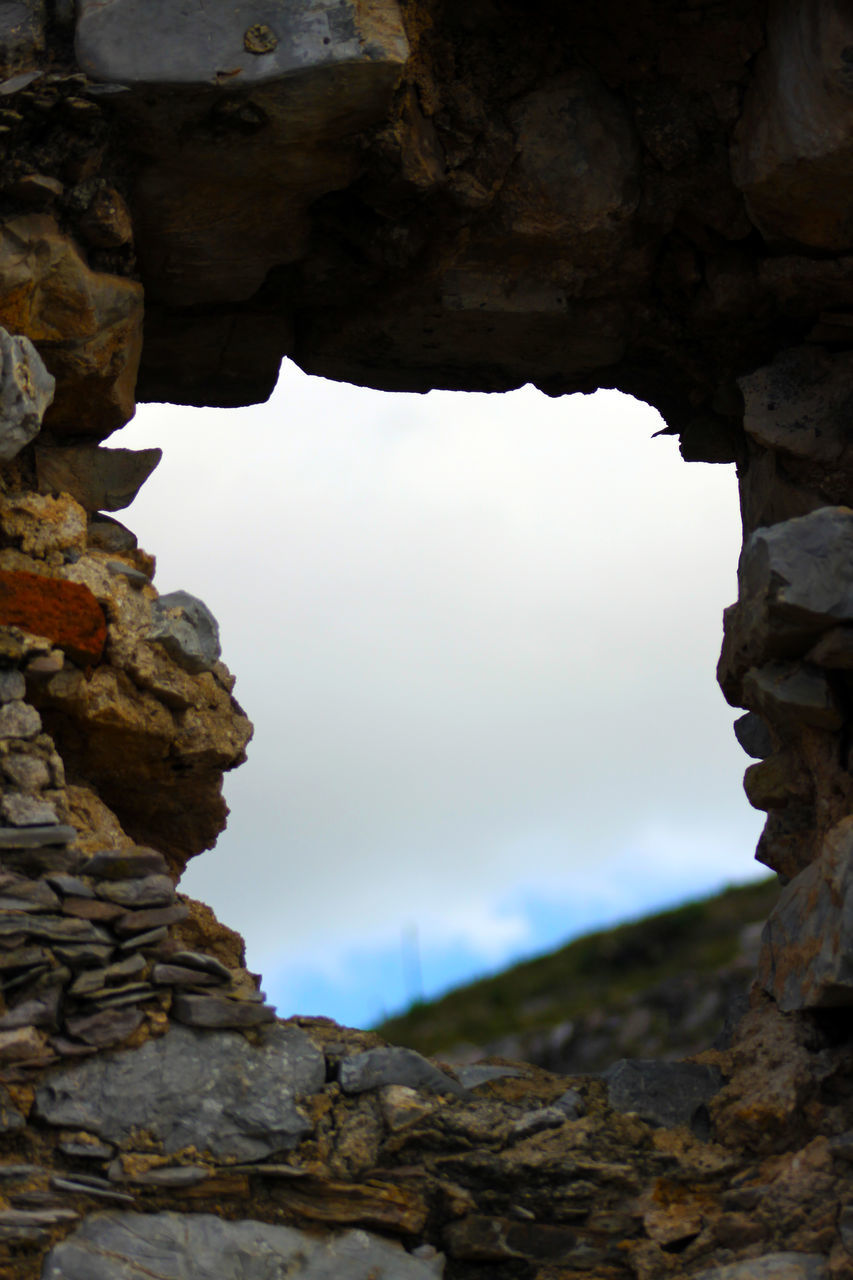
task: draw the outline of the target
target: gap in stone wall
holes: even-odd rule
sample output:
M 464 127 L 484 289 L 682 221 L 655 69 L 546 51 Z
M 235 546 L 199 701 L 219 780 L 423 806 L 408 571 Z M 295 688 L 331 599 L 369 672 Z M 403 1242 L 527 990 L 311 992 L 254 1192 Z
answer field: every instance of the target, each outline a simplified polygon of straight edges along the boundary
M 392 395 L 309 378 L 288 361 L 271 402 L 244 410 L 196 410 L 146 404 L 110 444 L 166 447 L 163 462 L 124 518 L 145 547 L 159 556 L 158 589 L 186 588 L 205 599 L 221 622 L 224 658 L 238 675 L 236 695 L 257 727 L 248 762 L 225 782 L 233 813 L 216 849 L 193 863 L 182 885 L 246 935 L 250 968 L 260 969 L 278 1014 L 321 1013 L 363 1027 L 420 995 L 402 957 L 417 932 L 424 996 L 558 943 L 575 933 L 765 873 L 751 858 L 762 821 L 739 789 L 745 759 L 731 732 L 732 715 L 713 680 L 724 606 L 733 599 L 740 536 L 734 468 L 684 465 L 673 438 L 648 439 L 663 425 L 653 409 L 613 392 L 551 400 L 529 387 L 504 396 L 455 393 Z

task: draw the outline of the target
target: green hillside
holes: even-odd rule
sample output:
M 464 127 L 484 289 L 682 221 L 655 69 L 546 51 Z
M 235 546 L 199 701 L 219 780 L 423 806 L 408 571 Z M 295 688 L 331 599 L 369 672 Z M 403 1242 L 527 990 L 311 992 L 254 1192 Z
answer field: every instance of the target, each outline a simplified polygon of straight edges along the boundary
M 430 1055 L 471 1056 L 472 1049 L 521 1057 L 563 1070 L 595 1064 L 628 1049 L 678 1055 L 705 1047 L 734 995 L 746 991 L 754 968 L 758 923 L 765 919 L 779 894 L 778 881 L 773 877 L 576 939 L 557 950 L 517 964 L 500 973 L 453 990 L 436 1001 L 419 1003 L 376 1028 L 386 1039 Z M 561 1037 L 576 1048 L 563 1054 L 567 1061 L 554 1064 L 537 1046 L 555 1046 Z M 633 1025 L 638 1045 L 625 1044 Z M 594 1034 L 602 1044 L 592 1047 L 590 1037 Z

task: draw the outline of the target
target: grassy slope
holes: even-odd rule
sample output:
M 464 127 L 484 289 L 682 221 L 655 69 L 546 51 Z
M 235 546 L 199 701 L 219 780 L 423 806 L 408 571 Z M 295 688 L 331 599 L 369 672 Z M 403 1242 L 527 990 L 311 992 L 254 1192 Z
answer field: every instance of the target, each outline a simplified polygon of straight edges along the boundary
M 386 1021 L 376 1029 L 391 1042 L 412 1047 L 426 1054 L 436 1054 L 462 1043 L 484 1044 L 506 1034 L 546 1027 L 622 1003 L 627 997 L 669 977 L 689 970 L 700 974 L 713 972 L 736 958 L 741 928 L 766 918 L 779 893 L 776 877 L 749 885 L 726 889 L 719 895 L 576 939 L 558 950 L 517 964 L 496 975 L 453 990 L 433 1002 L 416 1004 L 403 1014 Z

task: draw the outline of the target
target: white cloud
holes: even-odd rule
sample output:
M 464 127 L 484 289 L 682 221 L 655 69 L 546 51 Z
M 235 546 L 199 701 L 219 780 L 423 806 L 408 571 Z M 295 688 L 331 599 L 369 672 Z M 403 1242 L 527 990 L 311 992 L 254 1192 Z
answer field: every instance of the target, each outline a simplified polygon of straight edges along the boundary
M 734 469 L 684 465 L 672 439 L 650 440 L 660 421 L 649 408 L 610 393 L 550 400 L 529 388 L 507 395 L 387 396 L 307 378 L 289 364 L 269 405 L 228 412 L 144 406 L 116 444 L 162 444 L 166 457 L 126 518 L 158 560 L 160 590 L 184 587 L 204 598 L 220 618 L 226 659 L 238 677 L 237 694 L 258 726 L 249 762 L 228 781 L 233 820 L 218 848 L 192 864 L 185 886 L 247 935 L 253 958 L 338 952 L 365 940 L 398 938 L 408 922 L 418 923 L 423 939 L 458 936 L 485 958 L 523 944 L 528 917 L 505 906 L 539 883 L 557 897 L 587 882 L 624 891 L 628 883 L 671 885 L 747 874 L 760 822 L 739 791 L 745 760 L 731 735 L 731 715 L 714 683 L 722 607 L 734 598 L 739 533 Z

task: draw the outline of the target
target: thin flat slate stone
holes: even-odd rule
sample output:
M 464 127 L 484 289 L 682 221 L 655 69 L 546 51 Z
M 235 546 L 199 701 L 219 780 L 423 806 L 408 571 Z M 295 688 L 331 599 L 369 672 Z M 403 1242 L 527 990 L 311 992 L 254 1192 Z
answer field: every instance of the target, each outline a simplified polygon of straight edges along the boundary
M 19 911 L 0 911 L 0 937 L 22 935 L 33 937 L 46 941 L 67 942 L 100 942 L 107 943 L 111 940 L 104 930 L 89 921 L 65 916 L 40 915 L 34 916 L 25 914 Z
M 172 953 L 168 958 L 168 963 L 199 970 L 218 977 L 224 982 L 230 982 L 232 975 L 230 969 L 215 957 L 191 951 L 182 950 Z
M 53 1072 L 37 1091 L 36 1112 L 44 1122 L 64 1128 L 84 1129 L 119 1144 L 129 1140 L 135 1128 L 145 1128 L 162 1142 L 167 1155 L 189 1145 L 208 1150 L 222 1162 L 257 1161 L 291 1148 L 313 1128 L 306 1114 L 296 1107 L 295 1097 L 318 1092 L 325 1083 L 325 1057 L 300 1029 L 273 1025 L 263 1034 L 260 1045 L 249 1045 L 237 1031 L 207 1033 L 176 1025 L 164 1036 L 109 1059 L 93 1058 Z
M 387 1085 L 401 1085 L 438 1094 L 451 1094 L 462 1097 L 470 1097 L 466 1089 L 414 1050 L 398 1047 L 379 1048 L 343 1058 L 339 1067 L 339 1082 L 343 1093 L 357 1094 Z
M 793 1252 L 777 1252 L 753 1259 L 745 1260 L 709 1269 L 696 1275 L 693 1280 L 829 1280 L 830 1274 L 827 1259 L 821 1255 Z
M 17 828 L 11 827 L 0 827 L 0 850 L 30 849 L 56 845 L 61 846 L 68 845 L 77 838 L 77 832 L 73 827 L 63 824 L 43 825 Z
M 153 849 L 141 846 L 125 850 L 106 850 L 96 853 L 79 868 L 80 874 L 100 879 L 125 880 L 144 877 L 154 874 L 168 874 L 168 866 L 162 854 Z
M 161 874 L 154 874 L 125 880 L 102 880 L 97 887 L 97 896 L 127 908 L 145 908 L 170 905 L 175 900 L 175 889 L 173 881 L 169 876 Z
M 190 1026 L 206 1028 L 238 1028 L 256 1026 L 275 1021 L 275 1012 L 271 1007 L 260 1003 L 229 999 L 223 996 L 198 994 L 176 991 L 170 1012 L 175 1019 Z
M 187 918 L 189 914 L 189 909 L 180 902 L 172 906 L 142 909 L 138 911 L 130 911 L 115 921 L 114 928 L 115 932 L 120 938 L 147 932 L 153 929 L 178 923 Z
M 44 1263 L 43 1280 L 212 1280 L 246 1280 L 250 1277 L 288 1276 L 288 1280 L 441 1280 L 445 1261 L 440 1253 L 428 1259 L 414 1257 L 400 1245 L 363 1230 L 330 1233 L 322 1236 L 292 1228 L 248 1220 L 231 1222 L 212 1215 L 167 1213 L 149 1214 L 116 1211 L 89 1216 L 72 1234 L 53 1248 Z

